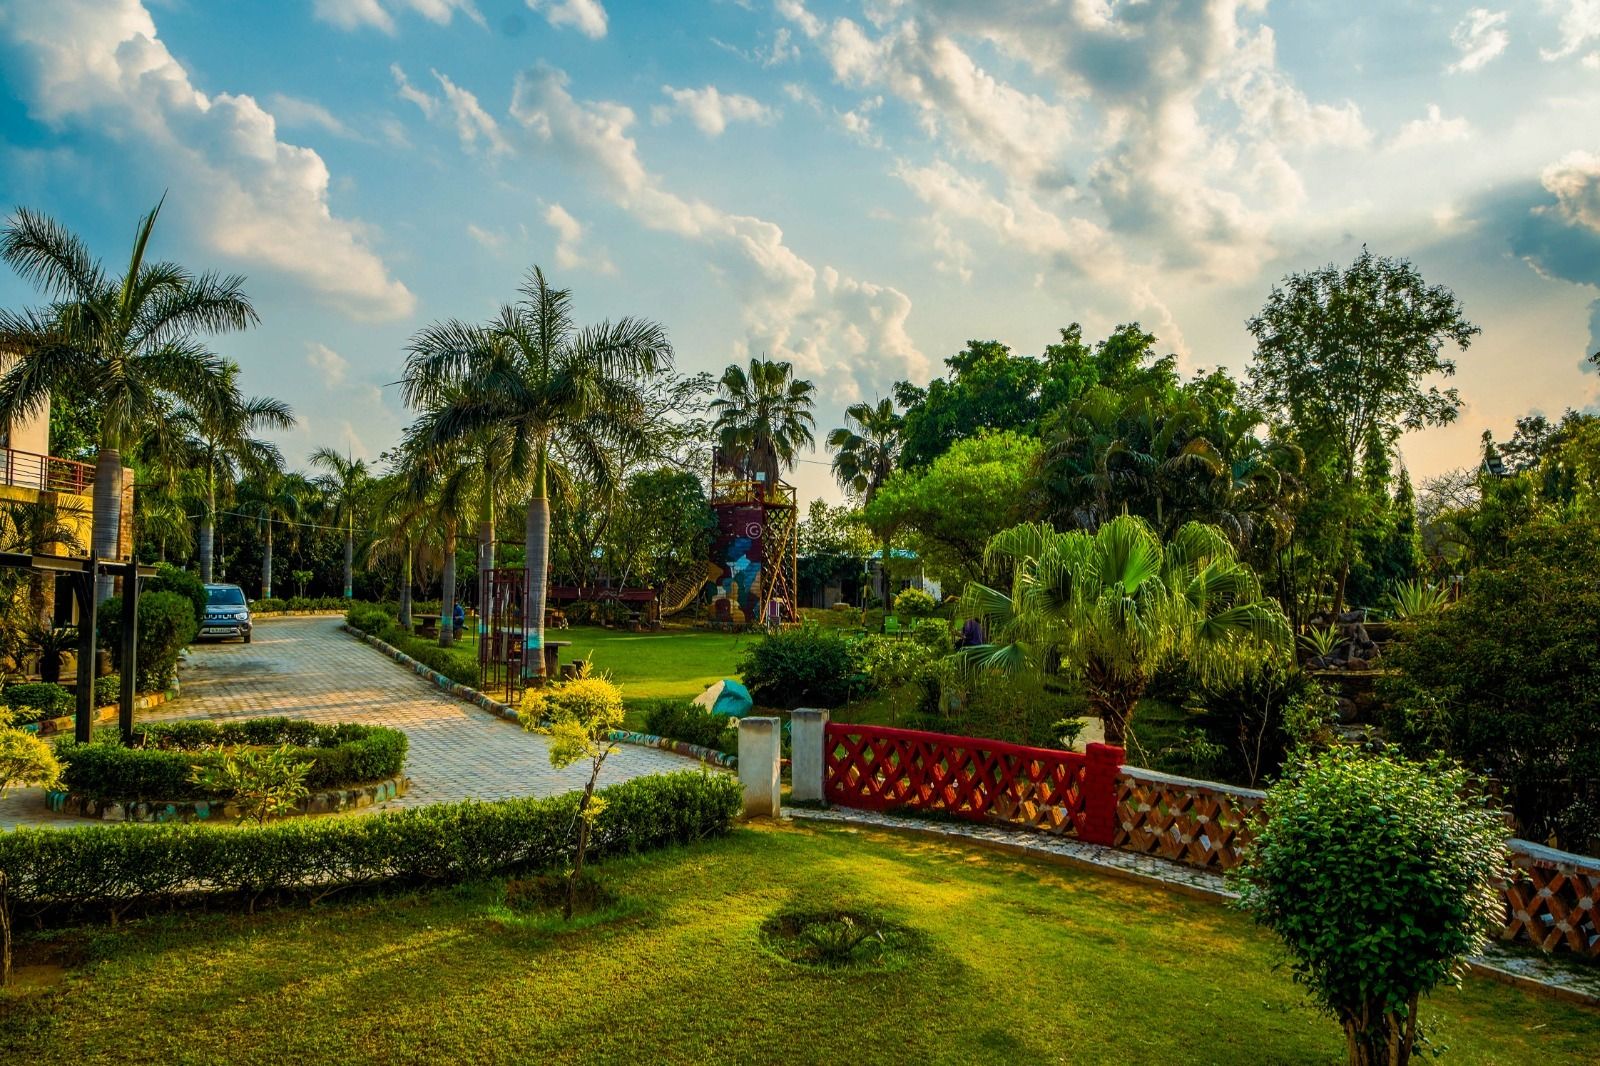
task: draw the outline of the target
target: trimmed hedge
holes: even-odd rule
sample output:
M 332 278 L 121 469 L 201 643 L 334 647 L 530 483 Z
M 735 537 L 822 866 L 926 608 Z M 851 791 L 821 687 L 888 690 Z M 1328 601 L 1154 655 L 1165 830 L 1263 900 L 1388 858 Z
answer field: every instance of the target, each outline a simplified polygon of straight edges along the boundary
M 662 698 L 644 701 L 644 720 L 646 733 L 732 754 L 737 754 L 737 719 L 724 715 L 718 715 L 690 700 Z
M 270 746 L 289 745 L 297 759 L 312 762 L 305 784 L 312 791 L 343 787 L 396 777 L 402 772 L 409 742 L 403 732 L 391 728 L 354 724 L 324 725 L 297 719 L 267 718 L 242 721 L 181 721 L 144 726 L 145 746 L 129 748 L 112 741 L 59 744 L 58 756 L 63 766 L 63 789 L 99 800 L 127 802 L 226 798 L 224 793 L 203 788 L 190 781 L 193 766 L 219 761 L 219 748 L 233 745 Z
M 351 607 L 351 601 L 341 596 L 305 597 L 296 596 L 287 598 L 275 597 L 253 600 L 250 605 L 252 612 L 265 613 L 292 611 L 318 611 L 331 610 L 346 611 Z
M 864 669 L 861 651 L 856 641 L 842 631 L 807 624 L 796 628 L 776 632 L 749 646 L 738 663 L 738 670 L 755 703 L 760 706 L 791 708 L 807 706 L 836 707 L 846 702 Z
M 16 712 L 18 723 L 28 723 L 62 716 L 73 713 L 75 702 L 73 695 L 61 685 L 50 682 L 23 682 L 6 686 L 0 700 Z
M 410 884 L 450 883 L 558 867 L 570 859 L 578 793 L 558 797 L 444 804 L 351 818 L 293 820 L 261 826 L 225 827 L 206 824 L 108 825 L 66 829 L 21 829 L 0 835 L 0 867 L 8 871 L 12 903 L 25 918 L 81 916 L 95 911 L 119 914 L 205 893 L 228 893 L 256 897 L 266 893 L 302 891 L 323 894 L 340 888 L 391 882 Z M 729 775 L 685 771 L 630 780 L 598 791 L 605 802 L 594 827 L 588 854 L 598 858 L 687 843 L 727 833 L 743 799 L 738 782 Z
M 344 620 L 348 626 L 379 639 L 456 683 L 477 689 L 480 683 L 480 672 L 475 658 L 466 653 L 440 647 L 435 641 L 417 637 L 399 626 L 392 611 L 382 605 L 370 604 L 351 605 Z

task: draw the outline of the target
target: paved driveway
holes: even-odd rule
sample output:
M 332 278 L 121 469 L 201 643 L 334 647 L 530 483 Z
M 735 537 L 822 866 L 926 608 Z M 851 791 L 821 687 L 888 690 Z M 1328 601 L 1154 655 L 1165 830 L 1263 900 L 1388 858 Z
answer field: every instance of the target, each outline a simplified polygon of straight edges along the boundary
M 407 732 L 410 744 L 406 771 L 412 783 L 406 796 L 384 807 L 406 807 L 445 801 L 551 795 L 581 787 L 587 772 L 581 763 L 558 772 L 549 765 L 547 741 L 472 705 L 453 699 L 342 630 L 338 618 L 299 617 L 263 620 L 257 624 L 253 643 L 203 644 L 194 647 L 181 673 L 182 696 L 159 714 L 140 717 L 146 721 L 191 717 L 242 718 L 281 715 L 331 722 L 356 722 L 394 726 Z M 604 766 L 602 785 L 648 774 L 697 767 L 697 761 L 655 749 L 621 745 Z M 86 824 L 47 813 L 39 790 L 20 790 L 0 802 L 0 826 Z

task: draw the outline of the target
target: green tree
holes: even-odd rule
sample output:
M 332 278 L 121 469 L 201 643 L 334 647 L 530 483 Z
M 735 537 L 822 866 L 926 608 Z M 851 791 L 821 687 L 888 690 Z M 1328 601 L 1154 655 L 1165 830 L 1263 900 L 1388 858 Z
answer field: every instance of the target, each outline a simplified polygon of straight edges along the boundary
M 1256 575 L 1236 558 L 1232 545 L 1218 528 L 1195 523 L 1183 525 L 1165 545 L 1145 520 L 1122 515 L 1094 531 L 1058 532 L 1046 524 L 1022 524 L 999 534 L 990 541 L 985 560 L 990 569 L 1011 574 L 1009 593 L 973 581 L 962 598 L 965 611 L 985 624 L 991 641 L 968 654 L 973 666 L 1044 674 L 1058 668 L 1082 676 L 1091 713 L 1103 719 L 1107 743 L 1122 745 L 1136 706 L 1159 667 L 1182 662 L 1203 684 L 1239 677 L 1262 660 L 1288 656 L 1292 637 L 1281 608 L 1262 593 Z
M 874 404 L 856 403 L 846 409 L 846 424 L 831 431 L 827 438 L 827 446 L 835 451 L 832 467 L 835 480 L 848 492 L 861 501 L 863 507 L 870 505 L 879 490 L 897 467 L 903 419 L 895 410 L 892 399 L 884 398 Z M 892 555 L 890 527 L 885 527 L 881 532 L 881 597 L 887 605 L 890 598 L 890 562 Z
M 901 469 L 890 475 L 863 513 L 870 528 L 908 534 L 926 569 L 944 581 L 981 578 L 985 548 L 991 536 L 1028 516 L 1032 473 L 1040 453 L 1040 443 L 1016 433 L 999 431 L 960 441 L 922 470 Z
M 1239 905 L 1282 939 L 1292 961 L 1294 976 L 1344 1029 L 1350 1066 L 1405 1066 L 1420 1041 L 1417 1013 L 1420 999 L 1442 984 L 1459 980 L 1466 959 L 1483 947 L 1488 931 L 1504 920 L 1499 885 L 1507 866 L 1505 822 L 1464 771 L 1334 748 L 1307 760 L 1269 790 L 1255 840 L 1231 878 L 1240 892 Z
M 0 258 L 42 291 L 49 302 L 43 308 L 0 312 L 0 347 L 18 355 L 0 380 L 0 423 L 36 415 L 57 392 L 80 396 L 93 405 L 98 417 L 98 454 L 93 495 L 92 556 L 109 559 L 119 557 L 123 457 L 145 429 L 159 425 L 175 400 L 206 410 L 227 398 L 226 364 L 199 342 L 200 334 L 243 329 L 258 321 L 239 276 L 195 275 L 173 262 L 146 263 L 146 249 L 161 205 L 140 219 L 125 274 L 111 278 L 81 240 L 49 218 L 25 209 L 18 210 L 0 232 Z M 101 574 L 95 585 L 100 602 L 112 595 L 115 577 Z
M 793 467 L 801 449 L 814 444 L 812 405 L 816 387 L 809 381 L 794 378 L 790 362 L 751 358 L 748 369 L 729 364 L 719 381 L 719 394 L 711 403 L 720 455 L 720 464 L 752 480 L 762 474 L 769 485 L 776 482 L 782 473 Z
M 1374 447 L 1391 448 L 1401 432 L 1453 422 L 1460 408 L 1458 393 L 1427 382 L 1454 374 L 1455 363 L 1443 354 L 1446 343 L 1464 351 L 1481 330 L 1466 320 L 1458 300 L 1448 288 L 1428 285 L 1409 261 L 1375 256 L 1365 248 L 1344 271 L 1332 265 L 1290 276 L 1272 290 L 1265 307 L 1247 323 L 1257 345 L 1251 365 L 1251 382 L 1265 408 L 1286 418 L 1302 443 L 1315 442 L 1330 453 L 1338 489 L 1355 496 L 1362 464 Z M 1342 516 L 1334 612 L 1342 611 L 1351 561 L 1354 502 L 1348 503 Z
M 239 485 L 237 503 L 240 513 L 255 523 L 262 539 L 261 598 L 265 599 L 273 597 L 274 535 L 276 525 L 295 523 L 314 489 L 301 474 L 284 472 L 280 459 L 275 462 L 269 460 L 261 465 Z M 292 534 L 296 527 L 291 524 L 288 528 Z
M 550 492 L 554 451 L 559 434 L 573 455 L 597 472 L 608 470 L 601 434 L 637 421 L 641 404 L 641 383 L 648 375 L 671 368 L 672 349 L 664 328 L 651 320 L 629 317 L 580 329 L 572 319 L 570 290 L 552 288 L 540 268 L 534 267 L 520 290 L 523 300 L 505 306 L 485 329 L 499 353 L 501 372 L 468 378 L 460 401 L 440 418 L 436 437 L 442 443 L 506 431 L 512 465 L 531 469 L 531 488 L 526 509 L 525 545 L 527 580 L 525 602 L 530 621 L 529 649 L 542 647 L 550 548 Z M 543 654 L 529 654 L 524 668 L 542 675 Z
M 317 450 L 310 457 L 311 465 L 326 472 L 313 481 L 325 497 L 336 523 L 341 526 L 344 540 L 343 567 L 343 596 L 348 599 L 353 597 L 357 524 L 366 520 L 373 480 L 365 461 L 348 455 L 342 456 L 335 450 L 325 447 Z
M 664 582 L 687 564 L 707 559 L 715 523 L 701 479 L 693 473 L 666 468 L 634 472 L 618 495 L 615 516 L 607 527 L 602 552 L 613 579 L 623 585 Z

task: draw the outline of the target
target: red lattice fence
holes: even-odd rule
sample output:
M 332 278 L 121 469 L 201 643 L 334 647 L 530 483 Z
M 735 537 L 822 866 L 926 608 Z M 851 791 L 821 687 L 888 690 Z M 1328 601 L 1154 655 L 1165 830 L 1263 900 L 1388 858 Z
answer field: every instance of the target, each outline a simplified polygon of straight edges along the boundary
M 1116 780 L 1117 804 L 1114 843 L 1119 848 L 1154 855 L 1195 867 L 1221 872 L 1236 866 L 1252 836 L 1249 821 L 1265 796 L 1262 792 L 1123 767 Z M 1600 861 L 1517 840 L 1510 843 L 1514 875 L 1501 887 L 1506 906 L 1506 924 L 1499 933 L 1503 940 L 1531 943 L 1549 951 L 1561 950 L 1600 959 Z
M 829 803 L 873 810 L 908 809 L 934 811 L 973 821 L 998 822 L 1077 837 L 1092 843 L 1111 844 L 1114 825 L 1115 779 L 1124 751 L 1116 747 L 1091 743 L 1086 754 L 1028 747 L 996 741 L 900 729 L 831 723 L 826 728 L 824 750 L 824 792 Z

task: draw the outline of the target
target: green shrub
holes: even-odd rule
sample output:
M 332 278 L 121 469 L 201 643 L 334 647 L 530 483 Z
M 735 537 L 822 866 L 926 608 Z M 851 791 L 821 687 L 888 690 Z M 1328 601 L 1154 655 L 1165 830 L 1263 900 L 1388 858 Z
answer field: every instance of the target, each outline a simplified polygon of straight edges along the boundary
M 841 632 L 812 625 L 803 626 L 767 635 L 747 650 L 738 665 L 739 672 L 753 699 L 759 705 L 793 708 L 803 706 L 833 707 L 845 702 L 864 667 L 856 641 Z
M 128 748 L 115 741 L 60 745 L 66 789 L 98 800 L 122 802 L 227 798 L 225 791 L 196 784 L 191 779 L 195 766 L 220 765 L 222 749 L 235 746 L 265 747 L 290 746 L 293 755 L 312 764 L 304 783 L 314 791 L 387 779 L 401 774 L 409 743 L 404 733 L 391 728 L 353 724 L 324 725 L 297 719 L 265 718 L 240 721 L 193 720 L 146 725 L 143 730 L 144 746 Z
M 192 604 L 194 617 L 197 627 L 203 623 L 207 601 L 207 593 L 198 574 L 164 563 L 157 563 L 157 574 L 142 581 L 141 594 L 157 592 L 173 593 L 181 596 Z M 102 621 L 106 609 L 103 605 L 100 609 Z
M 895 614 L 904 617 L 925 617 L 936 613 L 939 605 L 930 594 L 919 588 L 908 587 L 895 596 L 893 603 Z
M 873 691 L 890 690 L 912 682 L 933 657 L 928 648 L 919 641 L 881 635 L 870 635 L 861 639 L 858 645 L 869 689 Z
M 290 890 L 323 893 L 342 887 L 389 882 L 412 884 L 451 883 L 558 868 L 570 860 L 578 795 L 561 796 L 433 805 L 361 817 L 298 820 L 236 828 L 203 824 L 109 825 L 0 833 L 0 867 L 8 871 L 12 902 L 23 918 L 61 918 L 160 906 L 202 891 L 257 896 Z M 621 855 L 726 834 L 742 803 L 742 789 L 730 775 L 687 771 L 634 779 L 599 791 L 603 803 L 588 848 L 595 857 Z
M 17 713 L 17 721 L 25 723 L 58 717 L 73 713 L 75 706 L 74 695 L 61 685 L 48 682 L 24 682 L 6 686 L 3 693 L 3 702 Z
M 949 624 L 941 619 L 930 618 L 917 621 L 911 628 L 909 634 L 912 640 L 926 648 L 933 656 L 940 657 L 951 654 L 955 648 L 954 637 Z
M 1505 820 L 1463 771 L 1335 748 L 1307 759 L 1268 792 L 1256 838 L 1232 877 L 1243 907 L 1280 936 L 1293 962 L 1294 976 L 1344 1028 L 1352 1062 L 1404 1062 L 1413 1047 L 1419 996 L 1459 977 L 1465 958 L 1482 948 L 1488 931 L 1505 920 L 1499 885 L 1507 867 Z
M 687 699 L 656 699 L 648 702 L 645 707 L 645 733 L 668 738 L 731 754 L 737 754 L 737 719 L 726 715 L 719 715 Z
M 346 611 L 346 624 L 352 628 L 374 636 L 458 684 L 476 688 L 480 682 L 480 671 L 475 657 L 469 652 L 442 648 L 433 640 L 420 638 L 400 627 L 392 610 L 380 604 L 353 604 Z
M 197 635 L 199 627 L 187 598 L 175 592 L 141 592 L 138 607 L 137 665 L 136 684 L 140 692 L 166 691 L 174 683 L 179 654 Z M 121 645 L 121 597 L 112 597 L 99 607 L 101 642 L 116 654 Z
M 297 596 L 288 598 L 273 597 L 252 601 L 251 610 L 257 613 L 269 613 L 289 611 L 324 611 L 333 610 L 348 611 L 352 605 L 351 601 L 338 596 L 310 597 Z M 414 604 L 415 610 L 426 610 L 426 604 Z
M 98 678 L 94 681 L 94 701 L 97 707 L 102 707 L 116 704 L 120 701 L 121 683 L 120 673 L 114 673 Z

